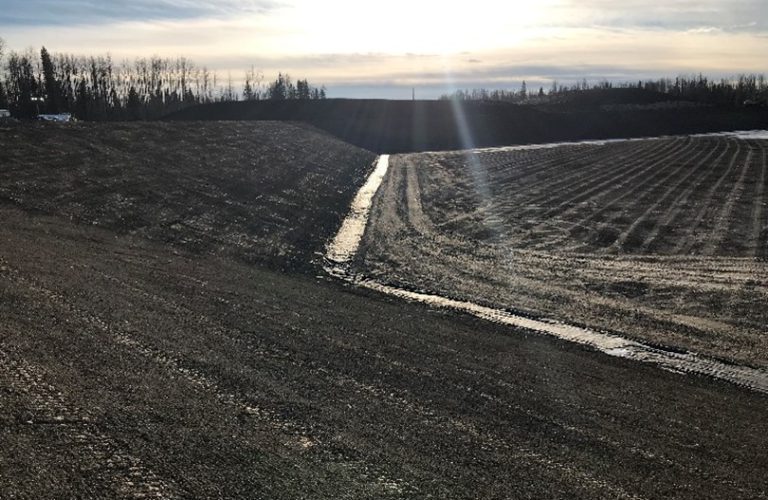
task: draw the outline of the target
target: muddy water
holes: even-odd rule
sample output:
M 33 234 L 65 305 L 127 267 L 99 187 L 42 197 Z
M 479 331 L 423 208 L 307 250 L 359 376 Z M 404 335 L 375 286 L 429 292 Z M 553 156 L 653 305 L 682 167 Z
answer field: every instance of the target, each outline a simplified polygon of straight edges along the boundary
M 483 319 L 556 337 L 560 339 L 591 347 L 607 355 L 653 364 L 663 369 L 675 372 L 702 375 L 726 381 L 745 388 L 768 394 L 768 371 L 725 363 L 720 361 L 699 356 L 694 353 L 669 351 L 609 333 L 576 326 L 564 322 L 546 319 L 533 319 L 469 302 L 451 299 L 434 294 L 411 291 L 384 284 L 368 278 L 351 274 L 348 264 L 358 250 L 368 219 L 373 198 L 387 173 L 389 162 L 389 155 L 382 155 L 370 177 L 354 199 L 349 215 L 345 220 L 339 232 L 327 248 L 326 256 L 328 263 L 326 270 L 332 275 L 356 285 L 407 300 L 419 302 L 435 307 L 446 308 L 470 314 Z M 768 139 L 768 131 L 750 131 L 730 133 L 743 138 Z M 548 145 L 516 146 L 502 149 L 537 149 L 557 147 L 565 144 L 546 144 Z M 609 141 L 589 141 L 585 144 L 603 145 Z

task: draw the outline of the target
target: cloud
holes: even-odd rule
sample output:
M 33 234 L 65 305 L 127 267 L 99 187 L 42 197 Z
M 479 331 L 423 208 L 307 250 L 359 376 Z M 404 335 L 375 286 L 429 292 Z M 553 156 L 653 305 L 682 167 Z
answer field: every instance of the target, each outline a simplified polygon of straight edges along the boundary
M 142 56 L 187 56 L 197 64 L 238 80 L 252 64 L 269 79 L 281 71 L 348 92 L 379 91 L 384 88 L 412 87 L 442 89 L 455 85 L 461 87 L 513 87 L 524 79 L 531 85 L 556 79 L 563 83 L 583 79 L 633 80 L 702 72 L 712 76 L 765 71 L 765 55 L 768 51 L 768 33 L 762 0 L 642 0 L 538 0 L 504 0 L 504 12 L 520 10 L 520 15 L 489 15 L 480 8 L 469 13 L 458 7 L 438 18 L 432 12 L 438 0 L 423 0 L 417 9 L 408 9 L 412 0 L 390 0 L 369 8 L 368 3 L 357 0 L 138 0 L 122 3 L 111 0 L 1 0 L 0 32 L 12 50 L 45 45 L 50 51 L 88 55 L 110 53 L 116 61 Z M 491 0 L 477 0 L 482 8 L 491 6 Z M 25 23 L 9 23 L 11 19 L 26 19 Z
M 619 28 L 639 28 L 680 31 L 708 28 L 729 32 L 758 33 L 768 31 L 768 10 L 765 0 L 625 0 L 621 1 L 609 0 L 564 0 L 559 6 L 559 18 L 566 20 L 567 24 L 580 26 L 595 25 Z
M 391 72 L 385 77 L 371 78 L 365 77 L 347 78 L 345 84 L 364 85 L 385 84 L 396 86 L 420 85 L 429 87 L 456 88 L 490 87 L 495 88 L 518 87 L 523 80 L 530 82 L 550 82 L 554 81 L 567 82 L 579 81 L 585 78 L 593 82 L 605 80 L 618 81 L 633 81 L 657 76 L 658 71 L 651 68 L 628 67 L 617 64 L 610 65 L 528 64 L 500 64 L 479 69 L 474 67 L 461 67 L 446 71 L 435 70 L 415 73 L 405 70 Z M 345 82 L 337 82 L 343 85 Z
M 128 21 L 141 21 L 187 19 L 206 17 L 224 17 L 238 14 L 263 13 L 283 5 L 275 0 L 219 0 L 215 1 L 193 0 L 3 0 L 3 7 L 0 11 L 0 26 L 52 26 L 94 24 Z
M 721 28 L 712 26 L 701 26 L 703 27 L 693 28 L 686 30 L 686 33 L 696 34 L 719 33 L 725 31 Z

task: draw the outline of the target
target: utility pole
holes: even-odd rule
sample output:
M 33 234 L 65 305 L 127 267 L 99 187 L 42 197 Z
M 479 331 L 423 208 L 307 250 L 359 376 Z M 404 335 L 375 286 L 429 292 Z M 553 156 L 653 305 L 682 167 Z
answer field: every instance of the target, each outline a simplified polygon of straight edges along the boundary
M 415 87 L 413 87 L 412 90 L 412 99 L 415 103 Z

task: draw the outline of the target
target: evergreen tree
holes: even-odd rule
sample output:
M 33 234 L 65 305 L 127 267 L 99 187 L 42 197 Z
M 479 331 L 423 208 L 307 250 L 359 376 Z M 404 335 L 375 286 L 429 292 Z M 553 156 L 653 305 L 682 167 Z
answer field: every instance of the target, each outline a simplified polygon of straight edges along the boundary
M 87 120 L 91 117 L 90 114 L 89 104 L 91 99 L 91 95 L 88 89 L 85 78 L 81 78 L 77 86 L 76 95 L 75 115 L 78 120 Z
M 274 100 L 283 100 L 287 99 L 286 77 L 279 73 L 278 78 L 273 82 L 269 86 L 267 92 L 269 99 Z
M 137 91 L 134 86 L 131 86 L 129 90 L 126 106 L 127 113 L 130 120 L 137 120 L 141 118 L 141 114 L 142 102 Z
M 250 70 L 246 72 L 245 82 L 243 89 L 243 100 L 257 100 L 261 98 L 260 84 L 261 82 L 261 75 L 251 66 Z
M 45 47 L 42 47 L 41 52 L 41 62 L 43 74 L 43 78 L 45 93 L 45 98 L 47 113 L 56 114 L 60 112 L 60 97 L 59 84 L 56 78 L 54 66 L 50 56 Z

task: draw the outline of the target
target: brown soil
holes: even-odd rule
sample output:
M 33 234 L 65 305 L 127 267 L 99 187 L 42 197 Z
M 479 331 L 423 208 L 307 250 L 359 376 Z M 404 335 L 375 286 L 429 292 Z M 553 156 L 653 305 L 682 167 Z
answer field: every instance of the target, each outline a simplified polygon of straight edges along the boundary
M 349 202 L 369 171 L 370 154 L 293 125 L 224 124 L 110 125 L 0 130 L 0 190 L 0 339 L 0 498 L 213 498 L 316 499 L 442 498 L 467 499 L 766 498 L 764 472 L 768 464 L 768 398 L 710 379 L 680 376 L 555 340 L 349 288 L 334 280 L 313 277 L 290 259 L 309 253 L 338 229 Z M 186 221 L 184 207 L 214 219 L 207 229 L 195 224 L 166 225 L 164 212 Z M 122 213 L 140 214 L 145 222 L 129 226 L 119 221 Z M 61 148 L 48 153 L 39 143 L 57 144 Z M 135 206 L 113 204 L 117 198 L 134 200 Z
M 766 142 L 719 138 L 675 138 L 594 145 L 577 145 L 543 150 L 421 154 L 392 157 L 389 174 L 375 200 L 359 264 L 380 279 L 445 295 L 613 331 L 661 345 L 685 349 L 728 360 L 764 367 L 768 365 L 768 307 L 768 266 L 766 262 L 768 228 Z
M 336 229 L 358 187 L 366 176 L 375 157 L 372 153 L 342 142 L 307 125 L 271 122 L 249 123 L 169 123 L 46 125 L 26 124 L 0 129 L 0 201 L 33 213 L 52 214 L 77 223 L 92 225 L 169 244 L 199 253 L 224 253 L 249 262 L 257 262 L 280 268 L 312 270 L 311 262 Z

